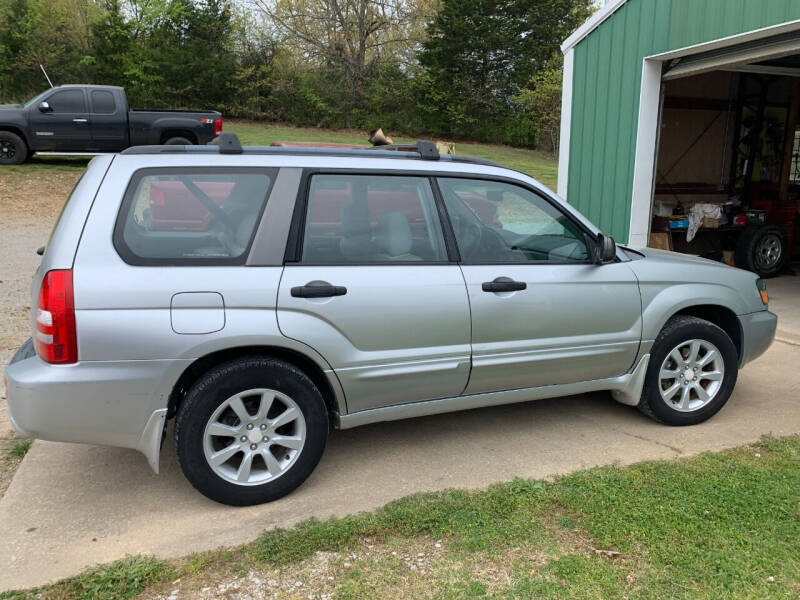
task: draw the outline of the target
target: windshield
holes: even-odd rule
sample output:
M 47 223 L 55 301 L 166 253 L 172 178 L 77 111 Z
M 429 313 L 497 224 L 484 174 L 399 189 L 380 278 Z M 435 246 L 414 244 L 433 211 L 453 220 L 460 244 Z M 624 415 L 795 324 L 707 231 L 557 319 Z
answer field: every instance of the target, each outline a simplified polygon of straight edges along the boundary
M 24 106 L 25 108 L 29 108 L 29 107 L 39 103 L 43 97 L 51 91 L 51 89 L 49 89 L 44 92 L 43 92 L 36 96 L 32 99 L 25 103 Z

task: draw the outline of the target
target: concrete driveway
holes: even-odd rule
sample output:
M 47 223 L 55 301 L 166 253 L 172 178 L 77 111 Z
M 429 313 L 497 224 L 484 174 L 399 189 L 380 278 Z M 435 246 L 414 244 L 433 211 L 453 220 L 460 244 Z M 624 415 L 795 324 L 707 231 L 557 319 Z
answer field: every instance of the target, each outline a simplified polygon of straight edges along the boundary
M 617 404 L 602 393 L 379 424 L 333 434 L 323 460 L 311 478 L 298 491 L 279 501 L 257 507 L 233 508 L 215 504 L 194 491 L 180 473 L 169 441 L 161 455 L 161 476 L 152 475 L 143 456 L 127 450 L 36 441 L 0 503 L 0 591 L 43 584 L 76 573 L 97 562 L 107 562 L 135 552 L 170 557 L 252 541 L 263 529 L 288 526 L 310 517 L 323 518 L 368 510 L 411 493 L 455 487 L 476 488 L 518 477 L 542 478 L 600 464 L 626 464 L 647 459 L 668 458 L 729 447 L 756 440 L 764 434 L 785 435 L 800 432 L 800 318 L 783 320 L 779 338 L 766 355 L 742 371 L 734 394 L 725 408 L 708 423 L 688 428 L 670 428 L 653 423 L 635 410 Z M 800 280 L 796 277 L 787 285 L 769 283 L 778 311 L 790 313 L 800 294 L 787 295 Z

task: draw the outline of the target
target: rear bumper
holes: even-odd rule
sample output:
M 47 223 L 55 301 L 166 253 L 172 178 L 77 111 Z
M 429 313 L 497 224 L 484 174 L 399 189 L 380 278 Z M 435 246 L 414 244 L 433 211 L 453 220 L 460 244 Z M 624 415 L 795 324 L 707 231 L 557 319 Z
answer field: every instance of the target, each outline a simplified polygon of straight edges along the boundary
M 771 345 L 775 336 L 777 325 L 777 316 L 769 311 L 761 311 L 738 316 L 742 330 L 742 348 L 740 360 L 740 367 L 762 355 Z
M 161 430 L 155 435 L 153 428 L 164 420 L 169 392 L 180 373 L 191 361 L 154 361 L 148 360 L 130 361 L 86 362 L 69 365 L 51 365 L 34 356 L 14 361 L 6 368 L 9 415 L 12 426 L 23 436 L 47 440 L 107 445 L 137 449 L 146 455 L 152 466 L 157 469 L 158 444 L 153 450 L 154 443 L 160 443 Z

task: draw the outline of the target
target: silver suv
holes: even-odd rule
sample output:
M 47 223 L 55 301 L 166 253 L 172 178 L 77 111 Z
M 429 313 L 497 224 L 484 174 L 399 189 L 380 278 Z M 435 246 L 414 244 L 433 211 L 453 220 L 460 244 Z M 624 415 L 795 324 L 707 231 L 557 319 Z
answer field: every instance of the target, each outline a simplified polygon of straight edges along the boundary
M 664 252 L 622 248 L 531 177 L 483 160 L 439 154 L 429 141 L 407 149 L 242 148 L 233 134 L 224 134 L 216 146 L 141 147 L 94 158 L 66 204 L 34 279 L 32 306 L 33 344 L 23 345 L 6 370 L 11 421 L 22 435 L 52 440 L 123 446 L 142 451 L 156 472 L 167 420 L 173 418 L 177 457 L 187 478 L 202 493 L 219 502 L 244 506 L 274 500 L 292 491 L 308 477 L 321 457 L 330 428 L 348 428 L 375 422 L 603 390 L 664 424 L 687 425 L 707 420 L 728 401 L 741 366 L 762 354 L 772 342 L 776 326 L 763 283 L 750 273 L 706 260 Z

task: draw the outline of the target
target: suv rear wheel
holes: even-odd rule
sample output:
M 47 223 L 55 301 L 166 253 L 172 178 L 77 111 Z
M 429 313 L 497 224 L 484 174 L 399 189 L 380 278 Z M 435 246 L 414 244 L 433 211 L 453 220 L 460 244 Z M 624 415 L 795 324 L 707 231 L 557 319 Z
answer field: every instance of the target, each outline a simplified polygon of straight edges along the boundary
M 642 398 L 638 407 L 645 414 L 658 421 L 671 425 L 691 425 L 705 421 L 721 409 L 732 393 L 737 377 L 738 365 L 736 348 L 729 336 L 719 327 L 708 321 L 690 316 L 682 315 L 671 318 L 659 334 L 651 352 Z
M 323 399 L 313 382 L 293 365 L 275 359 L 258 357 L 232 361 L 214 368 L 194 384 L 180 408 L 176 419 L 175 434 L 178 460 L 185 475 L 195 488 L 212 500 L 231 505 L 252 505 L 271 501 L 286 495 L 302 484 L 319 462 L 327 440 L 328 420 Z

